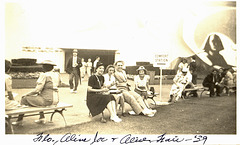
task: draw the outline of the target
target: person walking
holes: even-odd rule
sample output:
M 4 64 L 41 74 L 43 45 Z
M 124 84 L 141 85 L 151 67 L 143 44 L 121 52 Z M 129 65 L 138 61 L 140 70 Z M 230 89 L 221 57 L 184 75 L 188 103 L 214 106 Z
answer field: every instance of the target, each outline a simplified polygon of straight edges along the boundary
M 70 91 L 72 93 L 77 93 L 77 88 L 79 83 L 79 79 L 81 84 L 80 75 L 80 68 L 82 65 L 81 60 L 82 59 L 77 56 L 78 55 L 77 51 L 78 53 L 77 49 L 74 49 L 73 51 L 73 55 L 69 60 L 67 64 L 66 71 L 69 75 L 69 79 Z M 74 80 L 74 85 L 73 82 L 73 78 Z

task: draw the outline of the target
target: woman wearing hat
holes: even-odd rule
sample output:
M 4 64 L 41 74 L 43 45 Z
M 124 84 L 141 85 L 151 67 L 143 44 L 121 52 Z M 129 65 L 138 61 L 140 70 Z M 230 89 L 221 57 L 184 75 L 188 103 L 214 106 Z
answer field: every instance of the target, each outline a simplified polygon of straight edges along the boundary
M 150 108 L 147 102 L 146 98 L 148 97 L 149 91 L 149 80 L 150 78 L 147 74 L 146 76 L 147 70 L 143 67 L 145 66 L 141 66 L 136 70 L 138 73 L 138 75 L 134 77 L 135 88 L 134 91 L 136 92 L 143 97 L 144 97 L 143 100 L 148 108 Z
M 176 97 L 175 102 L 177 102 L 180 97 L 181 99 L 182 93 L 183 91 L 188 84 L 191 83 L 192 79 L 192 75 L 191 74 L 187 68 L 183 68 L 180 73 L 179 71 L 174 78 L 173 81 L 174 84 L 172 86 L 170 92 L 170 98 L 168 102 L 172 102 L 173 98 Z
M 116 107 L 114 96 L 108 93 L 110 89 L 103 87 L 104 81 L 103 73 L 104 71 L 104 67 L 103 63 L 98 63 L 96 67 L 96 73 L 90 77 L 88 81 L 87 96 L 87 106 L 90 111 L 90 112 L 93 117 L 103 112 L 106 107 L 109 110 L 110 114 L 110 120 L 114 121 L 115 122 L 119 122 L 123 121 L 117 116 L 115 105 Z
M 21 103 L 21 105 L 31 106 L 35 107 L 40 106 L 46 106 L 55 105 L 59 102 L 58 89 L 57 87 L 58 83 L 58 79 L 57 75 L 53 71 L 53 69 L 55 65 L 52 61 L 48 60 L 41 62 L 44 72 L 42 73 L 41 73 L 36 83 L 37 83 L 35 89 L 28 93 L 22 96 Z M 40 112 L 40 116 L 39 120 L 34 121 L 37 123 L 45 123 L 46 121 L 43 112 Z M 20 114 L 16 122 L 13 122 L 13 125 L 22 125 L 22 121 L 24 116 L 24 114 L 21 115 Z

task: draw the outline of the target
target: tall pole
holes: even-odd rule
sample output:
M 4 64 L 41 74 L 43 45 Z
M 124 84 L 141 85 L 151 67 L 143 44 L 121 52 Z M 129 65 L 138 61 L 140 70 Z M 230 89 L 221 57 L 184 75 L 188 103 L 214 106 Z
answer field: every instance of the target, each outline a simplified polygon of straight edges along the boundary
M 162 102 L 162 69 L 163 68 L 159 67 L 160 69 L 160 94 L 159 92 L 160 98 L 160 102 Z

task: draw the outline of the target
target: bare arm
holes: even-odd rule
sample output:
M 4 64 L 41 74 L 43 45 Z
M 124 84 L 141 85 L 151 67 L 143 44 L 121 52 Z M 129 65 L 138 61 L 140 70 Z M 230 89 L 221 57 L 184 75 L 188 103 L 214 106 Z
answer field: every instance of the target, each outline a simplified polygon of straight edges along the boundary
M 97 89 L 94 89 L 90 86 L 88 86 L 87 91 L 90 92 L 106 92 L 110 90 L 106 88 Z

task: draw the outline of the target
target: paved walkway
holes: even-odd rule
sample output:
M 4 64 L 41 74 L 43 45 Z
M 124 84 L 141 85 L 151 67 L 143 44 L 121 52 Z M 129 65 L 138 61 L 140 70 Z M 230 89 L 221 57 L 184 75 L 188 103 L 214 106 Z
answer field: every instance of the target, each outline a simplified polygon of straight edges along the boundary
M 89 117 L 89 113 L 88 109 L 86 105 L 87 81 L 87 79 L 83 79 L 82 83 L 78 88 L 78 92 L 75 94 L 70 93 L 70 89 L 68 88 L 59 88 L 60 102 L 69 103 L 67 104 L 71 104 L 74 106 L 71 108 L 67 108 L 67 111 L 64 111 L 63 113 L 67 122 L 68 127 L 69 126 L 79 124 L 93 120 L 100 119 L 101 115 L 99 115 L 93 118 Z M 64 121 L 60 114 L 55 114 L 53 118 L 53 123 L 47 122 L 45 125 L 33 123 L 35 122 L 33 121 L 39 118 L 39 116 L 25 117 L 23 123 L 23 127 L 19 127 L 15 126 L 14 127 L 15 134 L 34 134 L 42 132 L 51 129 L 60 128 L 65 126 Z M 162 95 L 161 102 L 166 102 L 169 98 L 169 93 L 171 86 L 172 85 L 163 85 L 162 88 Z M 33 89 L 13 89 L 13 92 L 18 94 L 18 96 L 16 96 L 16 100 L 20 100 L 22 95 L 32 90 Z M 66 74 L 62 74 L 63 82 L 66 83 L 68 82 L 68 75 Z M 159 92 L 159 85 L 154 85 L 156 92 Z M 131 110 L 130 106 L 126 103 L 126 111 Z M 47 120 L 50 120 L 50 116 L 48 113 L 46 116 Z M 159 96 L 154 100 L 160 101 L 160 97 Z M 134 86 L 132 81 L 130 81 L 132 87 Z M 104 114 L 108 114 L 106 110 Z M 149 103 L 152 101 L 148 99 Z

